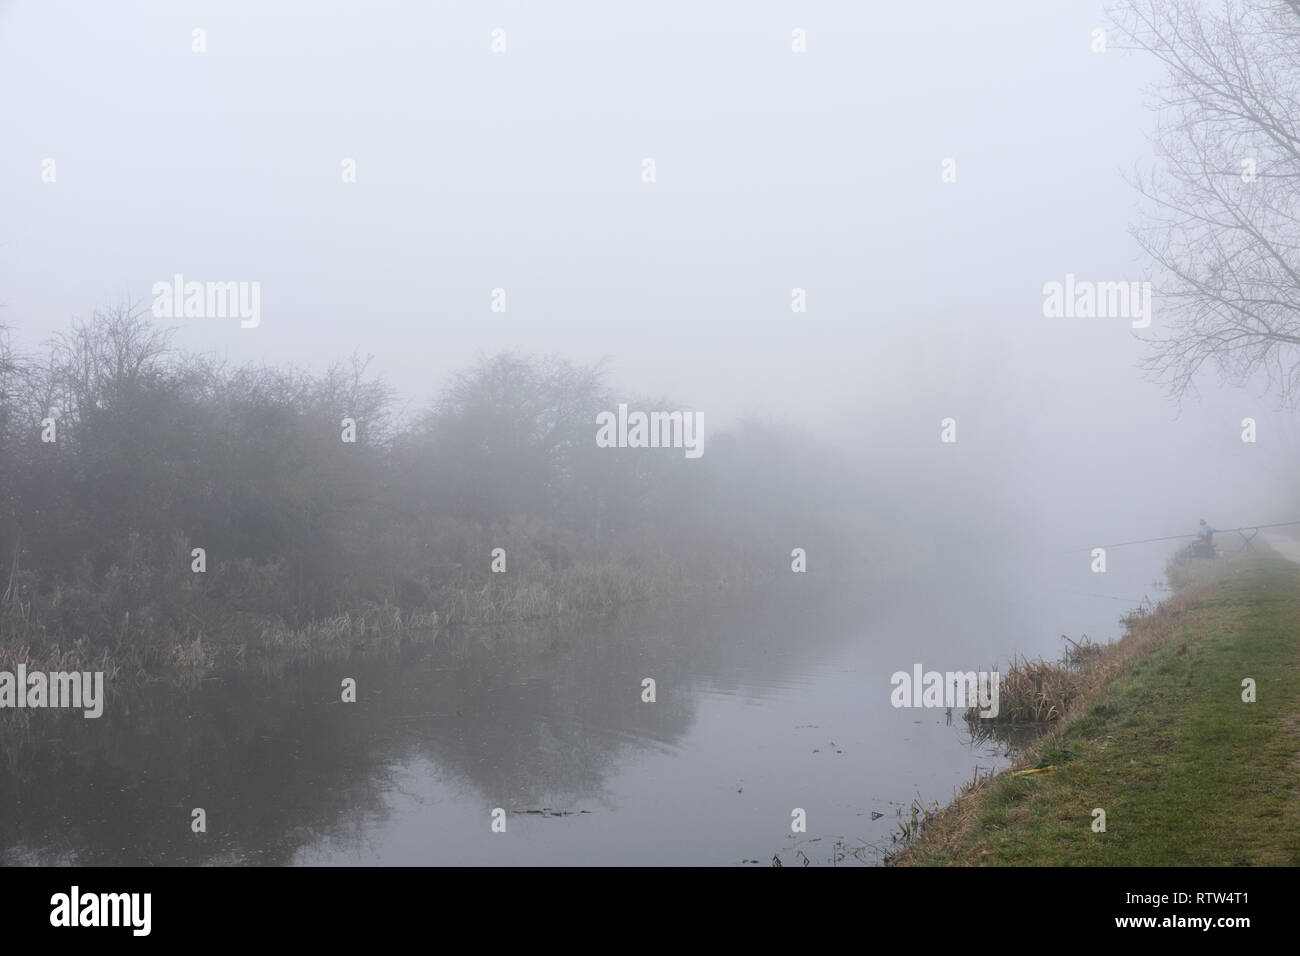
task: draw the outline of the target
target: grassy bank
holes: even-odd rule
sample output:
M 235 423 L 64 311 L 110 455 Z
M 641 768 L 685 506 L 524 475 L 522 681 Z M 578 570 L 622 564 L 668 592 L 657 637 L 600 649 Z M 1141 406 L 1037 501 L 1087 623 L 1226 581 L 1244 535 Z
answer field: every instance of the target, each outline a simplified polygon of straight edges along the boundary
M 1009 770 L 969 788 L 950 805 L 926 819 L 916 840 L 889 861 L 896 865 L 1300 865 L 1300 566 L 1257 544 L 1258 552 L 1171 567 L 1170 580 L 1178 592 L 1152 613 L 1131 621 L 1125 637 L 1099 651 L 1087 667 L 1096 676 L 1064 717 Z M 1255 679 L 1257 702 L 1242 702 L 1242 680 Z M 1093 832 L 1095 808 L 1106 811 L 1106 832 Z M 1049 766 L 1054 772 L 1014 777 L 1012 771 Z
M 297 661 L 362 650 L 417 632 L 431 632 L 458 627 L 499 627 L 580 615 L 591 617 L 654 599 L 679 601 L 716 589 L 752 586 L 762 577 L 756 570 L 733 563 L 726 574 L 663 558 L 631 565 L 577 565 L 562 570 L 536 569 L 440 586 L 426 602 L 414 607 L 372 602 L 296 625 L 275 614 L 234 611 L 217 601 L 193 602 L 184 615 L 161 616 L 146 605 L 97 622 L 98 642 L 60 626 L 61 592 L 0 604 L 0 670 L 13 671 L 21 663 L 29 670 L 96 670 L 115 681 L 163 680 L 184 685 L 216 673 L 251 667 L 267 673 Z

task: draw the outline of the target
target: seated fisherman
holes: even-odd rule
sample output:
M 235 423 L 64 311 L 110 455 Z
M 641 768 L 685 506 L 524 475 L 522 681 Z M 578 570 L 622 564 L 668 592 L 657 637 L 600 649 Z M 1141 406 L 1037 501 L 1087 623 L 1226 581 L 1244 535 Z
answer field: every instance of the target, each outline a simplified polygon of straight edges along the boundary
M 1213 536 L 1216 529 L 1206 523 L 1205 519 L 1201 519 L 1196 543 L 1198 552 L 1210 556 L 1214 556 L 1215 552 L 1213 541 Z

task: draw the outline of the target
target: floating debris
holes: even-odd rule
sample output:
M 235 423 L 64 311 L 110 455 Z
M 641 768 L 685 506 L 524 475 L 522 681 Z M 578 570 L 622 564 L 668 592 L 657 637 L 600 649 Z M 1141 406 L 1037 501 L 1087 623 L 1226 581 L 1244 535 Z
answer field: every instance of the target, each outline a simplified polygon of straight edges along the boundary
M 547 816 L 563 816 L 594 813 L 590 810 L 557 810 L 549 808 L 542 808 L 540 809 L 512 809 L 510 812 L 517 814 L 527 814 Z
M 1011 775 L 1015 777 L 1046 775 L 1052 775 L 1056 769 L 1054 765 L 1050 765 L 1043 767 L 1034 769 L 1018 771 L 1013 771 Z

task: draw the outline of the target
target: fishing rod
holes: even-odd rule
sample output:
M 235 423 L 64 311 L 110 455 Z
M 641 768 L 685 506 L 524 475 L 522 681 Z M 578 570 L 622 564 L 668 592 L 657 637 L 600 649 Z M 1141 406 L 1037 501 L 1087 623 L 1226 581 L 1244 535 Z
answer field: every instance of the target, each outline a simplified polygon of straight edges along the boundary
M 1105 594 L 1078 591 L 1066 589 L 1061 589 L 1060 593 L 1070 594 L 1078 596 L 1084 596 L 1094 598 L 1102 598 L 1137 605 L 1152 603 L 1150 598 L 1144 596 L 1144 599 L 1129 598 Z
M 1175 540 L 1199 537 L 1197 533 L 1186 534 L 1160 537 L 1095 546 L 1109 549 L 1133 545 Z M 1215 529 L 1215 533 L 1223 533 L 1252 531 L 1296 525 L 1300 525 L 1300 520 L 1270 524 L 1246 526 L 1228 529 Z M 1091 547 L 1072 549 L 1063 553 L 1067 554 L 1091 551 Z

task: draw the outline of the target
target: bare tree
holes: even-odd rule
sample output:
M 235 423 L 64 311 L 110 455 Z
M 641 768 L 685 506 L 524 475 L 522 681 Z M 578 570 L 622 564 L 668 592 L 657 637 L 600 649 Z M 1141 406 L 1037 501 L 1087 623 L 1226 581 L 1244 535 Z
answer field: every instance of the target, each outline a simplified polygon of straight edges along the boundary
M 1161 324 L 1166 331 L 1149 340 L 1145 369 L 1181 400 L 1203 369 L 1213 369 L 1224 383 L 1241 385 L 1259 376 L 1289 404 L 1300 398 L 1300 173 L 1300 0 L 1121 0 L 1113 11 L 1124 44 L 1159 58 L 1166 69 L 1165 80 L 1153 91 L 1158 120 L 1154 141 L 1164 168 L 1136 176 L 1135 183 L 1143 198 L 1145 222 L 1133 233 L 1156 264 L 1155 282 L 1167 317 Z

